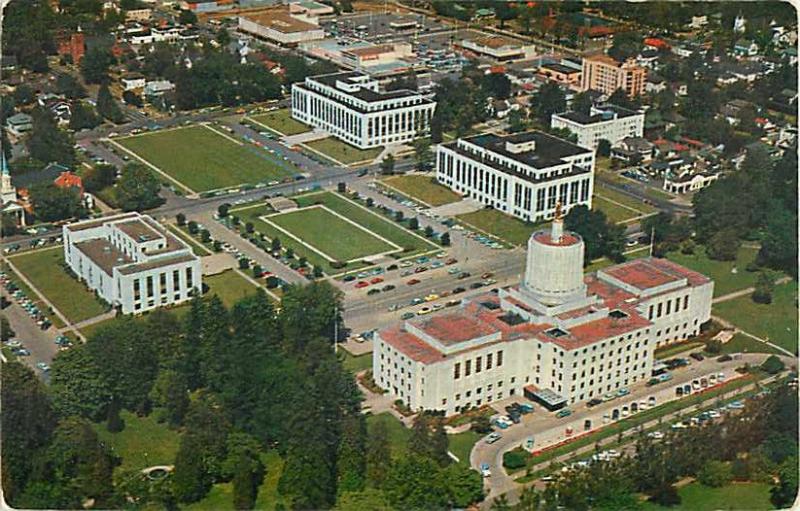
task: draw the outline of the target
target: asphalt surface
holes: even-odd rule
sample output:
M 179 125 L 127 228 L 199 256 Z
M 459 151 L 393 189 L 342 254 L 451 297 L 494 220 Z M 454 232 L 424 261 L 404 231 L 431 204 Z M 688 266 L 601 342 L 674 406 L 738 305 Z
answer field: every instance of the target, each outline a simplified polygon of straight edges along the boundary
M 721 363 L 709 357 L 700 362 L 692 360 L 690 366 L 672 371 L 673 380 L 649 388 L 644 380 L 628 387 L 632 393 L 624 397 L 589 408 L 583 403 L 571 408 L 574 414 L 561 419 L 537 405 L 535 412 L 524 416 L 521 424 L 514 425 L 505 430 L 498 430 L 503 438 L 492 444 L 487 444 L 483 439 L 476 443 L 471 453 L 470 462 L 471 466 L 477 469 L 483 464 L 489 464 L 492 476 L 485 479 L 487 488 L 487 501 L 507 492 L 518 489 L 519 485 L 507 474 L 502 466 L 503 454 L 522 445 L 529 438 L 534 437 L 534 449 L 538 450 L 568 439 L 567 428 L 572 427 L 574 437 L 584 431 L 584 420 L 591 420 L 591 432 L 615 421 L 604 420 L 605 415 L 611 416 L 613 410 L 656 396 L 656 407 L 676 399 L 675 392 L 676 385 L 690 383 L 696 379 L 720 372 L 724 372 L 728 382 L 737 374 L 733 370 L 746 362 L 756 366 L 769 355 L 763 354 L 744 354 L 741 359 Z M 514 400 L 507 400 L 494 404 L 495 409 L 501 409 Z

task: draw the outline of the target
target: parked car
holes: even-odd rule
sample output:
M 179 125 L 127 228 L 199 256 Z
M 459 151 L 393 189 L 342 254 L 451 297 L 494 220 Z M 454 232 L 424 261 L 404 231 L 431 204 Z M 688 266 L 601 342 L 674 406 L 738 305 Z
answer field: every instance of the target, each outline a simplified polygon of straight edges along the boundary
M 496 442 L 502 438 L 501 434 L 497 432 L 493 432 L 486 436 L 485 442 L 488 444 L 492 444 Z
M 698 361 L 700 361 L 704 360 L 704 356 L 700 353 L 699 352 L 695 352 L 688 355 L 692 358 Z
M 480 466 L 480 472 L 483 478 L 484 477 L 490 477 L 491 473 L 489 465 L 486 463 L 482 463 Z
M 411 318 L 415 317 L 415 314 L 411 312 L 406 312 L 401 315 L 401 319 L 404 320 L 413 319 Z
M 370 280 L 370 284 L 376 284 L 380 283 L 384 281 L 384 279 L 380 277 L 376 277 Z
M 407 285 L 415 285 L 419 283 L 421 281 L 417 279 L 409 279 L 411 280 L 407 281 Z
M 359 289 L 367 287 L 370 285 L 367 281 L 360 281 L 355 284 L 355 288 Z
M 590 408 L 598 405 L 602 403 L 603 402 L 602 400 L 597 398 L 593 398 L 587 402 L 587 407 Z
M 572 412 L 569 408 L 564 408 L 559 411 L 556 415 L 557 418 L 564 418 L 569 416 L 573 413 Z

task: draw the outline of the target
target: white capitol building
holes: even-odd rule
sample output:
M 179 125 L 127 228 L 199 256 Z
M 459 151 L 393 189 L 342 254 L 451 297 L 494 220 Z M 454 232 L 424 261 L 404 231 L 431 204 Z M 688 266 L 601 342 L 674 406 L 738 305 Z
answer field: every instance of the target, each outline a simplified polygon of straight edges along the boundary
M 523 394 L 550 409 L 595 398 L 650 377 L 656 348 L 698 334 L 702 324 L 709 320 L 714 284 L 709 278 L 665 259 L 649 258 L 633 260 L 583 276 L 584 242 L 578 234 L 564 231 L 559 211 L 549 231 L 537 231 L 529 238 L 526 271 L 521 284 L 465 300 L 459 310 L 408 320 L 375 333 L 372 370 L 376 384 L 413 409 L 443 410 L 449 416 L 464 409 Z

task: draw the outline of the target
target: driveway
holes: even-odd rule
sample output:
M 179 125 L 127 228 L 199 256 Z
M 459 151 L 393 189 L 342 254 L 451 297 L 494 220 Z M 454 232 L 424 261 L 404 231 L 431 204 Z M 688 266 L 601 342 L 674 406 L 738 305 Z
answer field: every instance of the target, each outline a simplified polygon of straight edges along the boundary
M 691 366 L 673 371 L 673 381 L 648 388 L 644 381 L 630 386 L 631 393 L 627 396 L 589 408 L 582 404 L 571 407 L 574 413 L 567 418 L 559 419 L 553 414 L 536 405 L 535 413 L 524 416 L 522 423 L 501 431 L 502 438 L 492 445 L 479 440 L 470 455 L 470 465 L 476 469 L 486 462 L 490 467 L 493 476 L 487 479 L 488 489 L 487 500 L 517 488 L 519 485 L 505 471 L 502 465 L 503 454 L 521 445 L 530 437 L 534 437 L 534 448 L 538 450 L 557 444 L 569 438 L 566 433 L 568 427 L 574 431 L 573 436 L 580 434 L 584 429 L 584 420 L 589 419 L 592 423 L 592 431 L 599 429 L 603 426 L 603 416 L 632 403 L 647 399 L 655 395 L 657 406 L 676 399 L 674 389 L 679 384 L 691 383 L 692 380 L 707 376 L 713 373 L 725 372 L 727 382 L 736 375 L 734 369 L 747 362 L 754 366 L 760 363 L 769 355 L 763 354 L 746 354 L 740 359 L 721 363 L 709 357 L 700 362 L 692 361 Z
M 11 300 L 11 305 L 2 311 L 15 333 L 15 339 L 21 342 L 22 346 L 28 349 L 32 354 L 27 357 L 18 357 L 19 360 L 34 369 L 38 374 L 42 372 L 34 367 L 37 362 L 51 363 L 53 358 L 58 352 L 58 348 L 54 341 L 59 332 L 54 326 L 45 331 L 41 330 L 23 308 L 3 289 L 2 294 Z

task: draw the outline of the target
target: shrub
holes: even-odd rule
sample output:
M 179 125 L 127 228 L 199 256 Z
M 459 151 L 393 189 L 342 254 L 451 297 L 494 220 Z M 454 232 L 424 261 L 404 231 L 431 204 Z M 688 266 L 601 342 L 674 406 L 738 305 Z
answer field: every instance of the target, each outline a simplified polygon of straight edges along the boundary
M 785 366 L 782 360 L 774 355 L 769 356 L 761 366 L 762 370 L 770 374 L 776 374 L 783 370 Z
M 346 267 L 346 263 L 342 261 L 336 261 L 332 261 L 328 264 L 332 267 L 330 268 L 339 269 Z
M 519 469 L 525 467 L 526 463 L 525 455 L 519 451 L 508 451 L 503 456 L 503 467 L 514 470 L 515 469 Z
M 697 475 L 698 481 L 705 486 L 714 487 L 722 487 L 729 483 L 732 479 L 732 472 L 730 464 L 721 461 L 711 460 L 704 465 Z
M 182 213 L 180 213 L 176 215 L 177 226 L 183 227 L 186 223 L 186 216 Z

